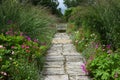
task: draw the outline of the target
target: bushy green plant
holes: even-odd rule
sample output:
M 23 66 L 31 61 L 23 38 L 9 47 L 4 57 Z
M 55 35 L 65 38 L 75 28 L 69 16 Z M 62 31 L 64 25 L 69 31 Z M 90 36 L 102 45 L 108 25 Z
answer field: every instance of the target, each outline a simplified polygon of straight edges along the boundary
M 119 52 L 117 53 L 113 53 L 99 52 L 99 54 L 97 54 L 94 58 L 94 59 L 88 61 L 87 66 L 87 68 L 90 74 L 90 76 L 92 76 L 94 80 L 119 80 L 120 78 L 119 74 L 120 76 L 120 67 L 119 69 L 120 63 L 120 57 Z
M 99 38 L 95 33 L 91 33 L 89 30 L 79 29 L 79 31 L 75 31 L 72 36 L 73 41 L 76 47 L 79 52 L 83 52 L 92 42 L 96 42 Z
M 23 80 L 33 80 L 37 79 L 39 75 L 38 74 L 38 69 L 42 68 L 43 64 L 42 63 L 41 65 L 37 59 L 42 57 L 44 52 L 45 50 L 46 52 L 47 46 L 43 45 L 39 45 L 38 40 L 34 39 L 34 41 L 29 37 L 24 35 L 22 32 L 17 32 L 13 30 L 15 29 L 10 29 L 10 30 L 5 33 L 6 34 L 1 34 L 0 37 L 0 67 L 1 65 L 0 70 L 0 75 L 1 75 L 0 79 L 8 79 L 21 80 L 25 79 Z M 39 60 L 41 60 L 40 58 Z M 39 64 L 37 64 L 38 62 Z

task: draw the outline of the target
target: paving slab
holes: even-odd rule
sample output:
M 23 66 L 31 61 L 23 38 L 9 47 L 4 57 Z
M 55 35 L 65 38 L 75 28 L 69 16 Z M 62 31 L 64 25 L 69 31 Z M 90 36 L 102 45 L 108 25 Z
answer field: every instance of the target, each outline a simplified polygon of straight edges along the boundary
M 84 62 L 66 62 L 66 71 L 68 74 L 75 75 L 88 75 L 82 70 L 81 66 L 83 63 Z
M 53 68 L 55 67 L 51 68 L 46 68 L 43 72 L 44 75 L 61 75 L 65 74 L 64 68 L 63 67 L 59 68 Z
M 68 77 L 68 75 L 47 75 L 44 80 L 69 80 Z
M 63 52 L 51 52 L 46 54 L 48 55 L 46 56 L 61 56 L 61 53 Z
M 44 67 L 47 68 L 59 68 L 64 67 L 64 62 L 45 62 L 45 63 Z
M 59 43 L 63 44 L 72 43 L 72 40 L 66 39 L 53 39 L 52 42 L 54 44 L 61 44 Z
M 89 80 L 91 79 L 87 76 L 83 76 L 73 75 L 69 75 L 69 80 Z
M 46 52 L 48 53 L 46 57 L 46 61 L 44 67 L 43 75 L 45 76 L 44 80 L 90 80 L 86 73 L 83 71 L 81 65 L 83 65 L 85 61 L 85 60 L 80 53 L 77 52 L 75 47 L 72 43 L 72 41 L 69 36 L 68 34 L 64 33 L 56 33 L 52 41 L 52 45 L 50 49 Z
M 81 54 L 77 52 L 68 52 L 70 51 L 64 52 L 63 50 L 62 55 L 67 56 L 81 56 Z
M 46 56 L 46 61 L 50 61 L 48 62 L 54 61 L 52 62 L 60 61 L 64 61 L 65 60 L 64 56 Z
M 69 56 L 65 56 L 67 62 L 78 62 L 83 61 L 83 57 L 81 56 L 76 55 L 78 56 L 76 56 L 73 55 Z

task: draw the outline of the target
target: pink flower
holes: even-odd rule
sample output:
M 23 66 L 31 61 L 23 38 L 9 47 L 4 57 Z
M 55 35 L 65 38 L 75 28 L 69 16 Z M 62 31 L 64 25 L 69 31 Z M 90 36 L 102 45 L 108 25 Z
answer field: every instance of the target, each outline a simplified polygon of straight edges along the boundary
M 98 49 L 98 44 L 97 45 L 96 43 L 95 48 Z
M 26 49 L 31 48 L 28 46 L 26 46 Z
M 9 34 L 9 32 L 4 33 L 7 34 Z
M 87 69 L 86 68 L 85 64 L 82 64 L 81 67 L 83 71 L 83 72 L 88 73 Z
M 21 45 L 22 48 L 26 48 L 25 47 L 24 43 L 23 45 Z
M 114 78 L 118 78 L 118 73 L 115 73 Z
M 23 36 L 23 32 L 22 33 L 21 31 L 20 36 Z
M 34 39 L 34 42 L 38 42 L 38 40 L 36 39 Z
M 3 45 L 0 45 L 0 49 L 3 49 L 4 48 Z
M 11 49 L 14 49 L 15 47 L 16 46 L 11 46 Z
M 2 75 L 7 76 L 7 73 L 5 72 L 0 72 Z

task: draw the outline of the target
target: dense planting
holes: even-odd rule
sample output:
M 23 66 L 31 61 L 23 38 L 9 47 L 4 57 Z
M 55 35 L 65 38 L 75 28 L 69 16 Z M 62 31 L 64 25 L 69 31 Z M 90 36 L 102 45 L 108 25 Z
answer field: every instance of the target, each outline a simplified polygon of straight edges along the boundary
M 36 80 L 40 79 L 40 75 L 44 62 L 44 56 L 46 52 L 47 49 L 49 48 L 52 37 L 55 32 L 54 26 L 53 22 L 56 22 L 56 18 L 53 16 L 52 16 L 50 12 L 48 12 L 49 10 L 43 7 L 33 6 L 29 4 L 19 3 L 18 0 L 5 0 L 7 1 L 3 1 L 1 5 L 0 3 L 0 80 Z
M 120 19 L 119 15 L 120 11 L 119 12 L 120 5 L 120 1 L 118 0 L 98 0 L 94 1 L 90 4 L 86 6 L 79 6 L 71 8 L 66 11 L 65 18 L 69 23 L 68 33 L 71 33 L 73 41 L 78 51 L 83 53 L 82 54 L 86 57 L 86 67 L 89 74 L 94 80 L 119 80 L 120 78 L 119 68 L 120 58 L 119 60 L 120 54 L 119 56 L 120 50 L 119 52 L 120 46 L 120 36 L 119 38 L 120 32 L 119 25 L 120 27 L 119 19 Z

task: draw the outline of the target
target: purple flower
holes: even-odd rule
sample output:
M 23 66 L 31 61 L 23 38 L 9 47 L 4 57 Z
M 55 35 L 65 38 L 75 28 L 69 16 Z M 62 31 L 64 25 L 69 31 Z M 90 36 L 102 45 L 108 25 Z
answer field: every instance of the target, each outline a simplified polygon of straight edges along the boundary
M 106 46 L 108 50 L 109 49 L 111 48 L 111 47 L 110 43 L 109 45 Z
M 26 37 L 29 42 L 30 40 L 32 39 L 28 36 Z
M 32 39 L 28 36 L 25 36 L 25 38 L 29 41 Z M 22 34 L 22 33 L 21 32 L 21 34 Z

